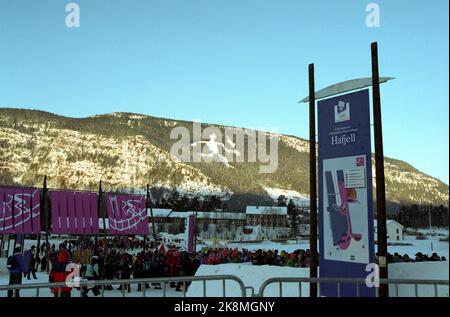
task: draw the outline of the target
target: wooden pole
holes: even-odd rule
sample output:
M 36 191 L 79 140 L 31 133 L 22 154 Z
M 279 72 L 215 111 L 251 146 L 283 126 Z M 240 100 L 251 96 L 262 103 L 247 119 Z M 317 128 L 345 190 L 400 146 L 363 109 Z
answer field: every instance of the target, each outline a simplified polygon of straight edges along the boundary
M 378 58 L 378 47 L 377 42 L 371 43 L 372 71 L 373 103 L 374 128 L 375 148 L 376 191 L 376 199 L 377 221 L 378 230 L 377 234 L 378 246 L 378 262 L 381 279 L 388 279 L 387 256 L 387 240 L 386 217 L 385 179 L 384 170 L 384 161 L 382 133 L 381 109 L 379 75 Z M 379 295 L 381 297 L 389 297 L 388 284 L 380 284 Z
M 310 155 L 310 251 L 311 255 L 310 264 L 310 278 L 317 278 L 317 268 L 318 264 L 317 249 L 317 199 L 316 176 L 316 157 L 315 124 L 315 89 L 314 68 L 314 64 L 309 64 L 309 121 Z M 310 283 L 310 297 L 317 297 L 317 283 Z
M 19 235 L 21 236 L 20 243 L 20 247 L 23 253 L 25 250 L 25 234 L 21 234 L 23 235 Z

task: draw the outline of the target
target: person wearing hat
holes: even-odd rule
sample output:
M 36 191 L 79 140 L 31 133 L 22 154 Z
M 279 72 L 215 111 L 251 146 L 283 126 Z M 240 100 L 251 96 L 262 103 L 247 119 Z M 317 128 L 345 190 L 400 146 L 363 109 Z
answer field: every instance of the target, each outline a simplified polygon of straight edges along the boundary
M 423 256 L 424 255 L 420 252 L 419 252 L 415 254 L 415 262 L 422 262 L 424 261 Z
M 22 284 L 22 275 L 26 270 L 26 266 L 22 255 L 21 254 L 21 248 L 17 246 L 14 250 L 14 254 L 7 259 L 7 266 L 9 273 L 9 285 L 13 285 Z M 16 289 L 14 293 L 14 297 L 20 297 L 19 290 L 20 289 Z M 8 289 L 8 297 L 13 297 L 13 291 Z

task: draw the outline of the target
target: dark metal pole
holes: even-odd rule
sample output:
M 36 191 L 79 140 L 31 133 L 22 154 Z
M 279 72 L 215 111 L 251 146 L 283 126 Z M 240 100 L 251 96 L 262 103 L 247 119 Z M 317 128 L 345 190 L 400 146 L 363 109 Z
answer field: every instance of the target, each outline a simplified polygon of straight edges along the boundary
M 105 221 L 106 216 L 103 212 L 102 206 L 103 208 L 102 199 L 102 183 L 101 179 L 99 183 L 98 202 L 98 213 L 99 217 L 102 217 L 103 223 L 103 234 L 105 242 L 106 242 L 106 219 Z
M 6 257 L 9 257 L 9 253 L 11 241 L 11 235 L 8 235 L 8 244 L 7 248 Z
M 314 64 L 309 64 L 309 124 L 310 158 L 310 250 L 311 254 L 310 265 L 310 278 L 317 278 L 317 268 L 318 264 L 317 249 L 317 200 L 316 177 L 316 157 L 315 124 L 315 91 L 314 68 Z M 310 283 L 310 297 L 317 297 L 317 283 Z
M 386 218 L 385 178 L 384 171 L 384 160 L 382 134 L 381 106 L 380 95 L 378 56 L 378 47 L 377 42 L 371 43 L 372 71 L 373 103 L 374 128 L 375 148 L 376 191 L 376 199 L 377 219 L 378 231 L 377 235 L 378 245 L 378 262 L 381 279 L 388 279 L 387 256 L 387 241 Z M 388 297 L 389 293 L 387 284 L 380 284 L 379 297 Z
M 41 257 L 40 256 L 40 250 L 41 252 L 40 247 L 41 235 L 40 232 L 37 236 L 37 241 L 36 252 L 37 256 Z
M 13 247 L 13 253 L 14 255 L 14 250 L 16 247 L 17 240 L 17 236 L 15 233 L 13 236 L 14 240 Z M 23 251 L 22 249 L 21 251 Z
M 153 205 L 151 200 L 150 197 L 149 185 L 147 183 L 147 199 L 146 204 L 147 202 L 147 208 L 151 209 L 150 210 L 152 227 L 154 243 L 155 243 L 155 250 L 158 251 L 158 246 L 157 235 L 155 226 L 153 213 L 152 206 Z
M 46 260 L 46 269 L 48 273 L 49 271 L 49 232 L 50 228 L 49 217 L 49 210 L 47 202 L 47 191 L 48 193 L 47 184 L 47 178 L 45 174 L 44 179 L 44 183 L 42 193 L 42 198 L 41 203 L 44 220 L 44 226 L 46 237 L 46 254 L 45 252 Z
M 197 227 L 198 215 L 198 211 L 196 211 L 195 213 L 195 217 L 194 234 L 194 253 L 196 252 L 197 242 Z

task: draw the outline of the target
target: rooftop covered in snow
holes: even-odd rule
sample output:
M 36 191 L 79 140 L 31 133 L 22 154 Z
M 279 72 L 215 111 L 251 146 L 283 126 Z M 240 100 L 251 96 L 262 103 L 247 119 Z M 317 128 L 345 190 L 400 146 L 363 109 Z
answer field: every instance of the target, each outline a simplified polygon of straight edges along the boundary
M 182 218 L 188 217 L 190 215 L 195 215 L 197 212 L 197 218 L 220 219 L 245 219 L 245 213 L 233 212 L 211 211 L 174 211 L 170 209 L 153 208 L 153 216 L 156 217 Z M 152 216 L 150 210 L 148 210 L 148 217 Z
M 270 215 L 287 215 L 287 207 L 264 206 L 247 206 L 246 210 L 246 214 L 251 214 Z

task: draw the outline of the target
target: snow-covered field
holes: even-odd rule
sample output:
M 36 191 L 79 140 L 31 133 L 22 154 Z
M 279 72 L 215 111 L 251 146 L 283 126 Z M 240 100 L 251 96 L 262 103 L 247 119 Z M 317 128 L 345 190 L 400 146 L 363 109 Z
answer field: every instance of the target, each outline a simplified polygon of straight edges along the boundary
M 412 258 L 414 258 L 416 253 L 419 252 L 430 255 L 435 252 L 440 256 L 445 256 L 448 261 L 449 257 L 449 243 L 444 241 L 439 241 L 439 237 L 427 237 L 427 240 L 416 240 L 414 236 L 406 236 L 405 240 L 401 241 L 403 245 L 388 245 L 388 252 L 392 254 L 396 252 L 402 255 L 407 254 Z M 259 249 L 264 250 L 274 250 L 292 252 L 298 249 L 302 249 L 305 250 L 309 248 L 309 240 L 303 240 L 299 242 L 295 240 L 288 240 L 284 242 L 263 241 L 261 242 L 251 242 L 247 243 L 243 242 L 235 243 L 227 243 L 227 241 L 210 241 L 200 245 L 197 245 L 197 249 L 200 250 L 205 247 L 211 247 L 215 246 L 220 247 L 238 248 L 240 250 L 244 249 L 254 251 Z
M 202 265 L 197 271 L 196 276 L 234 275 L 241 279 L 246 286 L 252 287 L 255 293 L 258 293 L 263 282 L 271 278 L 281 277 L 309 277 L 309 268 L 301 268 L 281 267 L 265 265 L 261 266 L 254 266 L 250 264 L 222 264 L 220 265 Z M 441 262 L 401 263 L 389 264 L 388 267 L 390 279 L 438 279 L 449 280 L 449 261 Z M 390 297 L 409 297 L 414 296 L 414 285 L 399 285 L 397 294 L 395 285 L 390 285 Z M 207 281 L 206 297 L 214 297 L 223 296 L 223 288 L 222 281 Z M 282 293 L 283 297 L 299 297 L 299 283 L 282 283 Z M 241 291 L 236 281 L 228 280 L 227 279 L 225 287 L 227 297 L 241 297 Z M 203 282 L 193 282 L 187 293 L 187 297 L 198 297 L 203 296 Z M 264 292 L 265 297 L 280 297 L 279 283 L 275 283 L 267 286 Z M 418 297 L 434 296 L 434 286 L 430 285 L 418 285 Z M 449 297 L 449 286 L 438 286 L 438 297 Z M 301 290 L 301 297 L 309 297 L 309 283 L 302 283 Z M 246 296 L 252 296 L 251 291 L 247 289 Z
M 412 236 L 406 236 L 402 242 L 410 244 L 412 245 L 398 246 L 388 245 L 388 252 L 392 254 L 396 252 L 402 255 L 407 254 L 413 258 L 417 252 L 422 252 L 422 253 L 430 255 L 435 252 L 440 256 L 445 256 L 448 261 L 449 257 L 449 242 L 439 241 L 439 237 L 430 237 L 426 240 L 417 240 Z
M 305 268 L 279 267 L 266 265 L 260 266 L 254 266 L 250 264 L 222 264 L 220 265 L 203 265 L 196 271 L 196 276 L 234 275 L 241 279 L 246 286 L 253 287 L 254 292 L 257 293 L 262 283 L 266 280 L 276 277 L 309 277 L 309 269 Z M 222 281 L 207 281 L 207 290 L 206 297 L 212 297 L 223 296 L 223 290 Z M 241 297 L 241 291 L 237 282 L 229 280 L 226 283 L 226 297 Z M 194 297 L 203 296 L 203 282 L 193 282 L 187 293 L 187 297 Z M 283 293 L 287 296 L 298 296 L 299 290 L 298 284 L 283 285 Z M 278 285 L 274 284 L 267 287 L 265 292 L 265 296 L 278 296 Z M 305 283 L 302 287 L 302 294 L 309 297 L 309 286 Z M 246 290 L 247 297 L 252 295 L 250 290 Z

